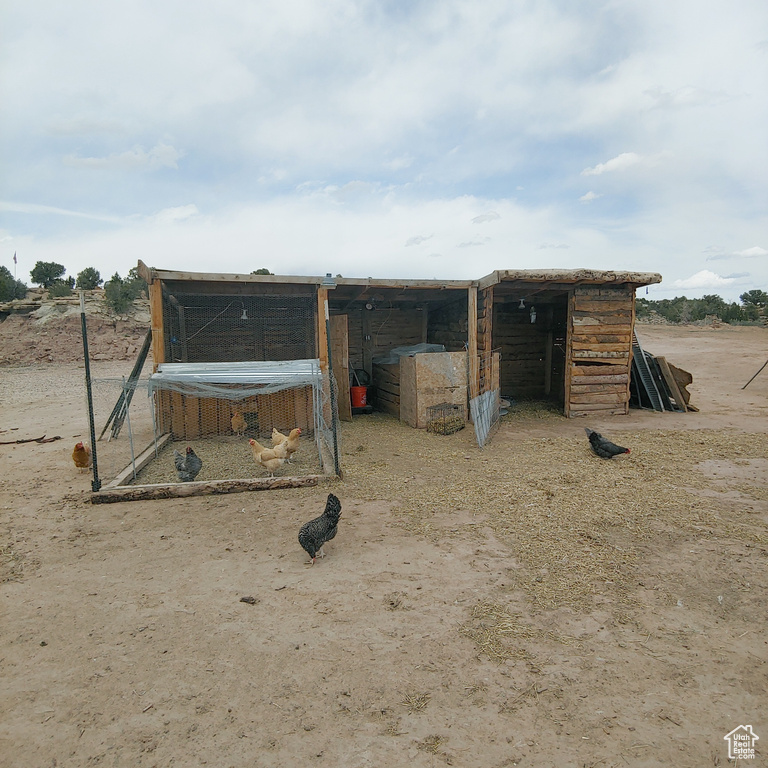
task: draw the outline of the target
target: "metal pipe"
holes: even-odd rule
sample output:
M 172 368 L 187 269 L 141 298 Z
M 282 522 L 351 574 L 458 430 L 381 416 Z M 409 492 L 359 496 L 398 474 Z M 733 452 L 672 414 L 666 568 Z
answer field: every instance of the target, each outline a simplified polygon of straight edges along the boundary
M 81 320 L 81 330 L 83 342 L 86 385 L 89 418 L 93 479 L 91 483 L 93 493 L 99 491 L 102 485 L 98 474 L 97 454 L 92 391 L 90 369 L 85 310 L 85 301 L 84 292 L 80 291 L 80 298 Z
M 329 382 L 331 402 L 331 422 L 333 446 L 334 469 L 337 476 L 340 476 L 340 467 L 338 451 L 337 420 L 336 416 L 337 410 L 337 397 L 334 382 L 332 358 L 329 313 L 328 301 L 326 297 L 325 302 L 325 315 L 327 346 L 329 378 Z

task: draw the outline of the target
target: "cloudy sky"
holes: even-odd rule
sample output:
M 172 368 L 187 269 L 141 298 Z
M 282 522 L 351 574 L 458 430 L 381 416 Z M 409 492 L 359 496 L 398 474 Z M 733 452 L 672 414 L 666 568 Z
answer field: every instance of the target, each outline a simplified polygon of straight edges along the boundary
M 61 262 L 71 276 L 92 265 L 105 277 L 126 273 L 140 259 L 161 269 L 245 273 L 265 266 L 277 274 L 341 274 L 347 277 L 478 278 L 495 269 L 588 268 L 660 272 L 665 280 L 647 298 L 716 293 L 731 301 L 750 288 L 768 289 L 768 9 L 765 0 L 329 0 L 220 0 L 216 3 L 73 0 L 4 1 L 0 13 L 0 262 L 27 283 L 36 260 Z

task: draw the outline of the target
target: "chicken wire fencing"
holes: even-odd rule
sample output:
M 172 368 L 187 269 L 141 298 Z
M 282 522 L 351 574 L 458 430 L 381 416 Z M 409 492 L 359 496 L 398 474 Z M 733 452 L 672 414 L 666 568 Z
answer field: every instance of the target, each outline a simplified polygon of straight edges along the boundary
M 479 369 L 479 394 L 470 400 L 470 412 L 474 427 L 476 440 L 480 449 L 485 446 L 493 433 L 497 430 L 500 422 L 500 354 L 497 350 L 489 352 L 483 352 L 478 355 Z
M 311 359 L 318 357 L 315 347 L 316 295 L 312 287 L 311 293 L 296 295 L 292 294 L 226 295 L 190 293 L 175 290 L 172 285 L 163 287 L 162 297 L 164 360 L 173 363 L 251 361 L 277 361 Z M 261 290 L 271 290 L 270 285 L 264 285 Z
M 195 481 L 237 480 L 275 476 L 295 477 L 339 473 L 340 440 L 335 379 L 322 369 L 318 359 L 301 360 L 224 363 L 163 363 L 153 375 L 127 379 L 93 379 L 92 392 L 98 473 L 103 488 L 137 485 L 182 483 L 175 461 L 175 452 L 185 456 L 189 446 L 203 463 Z M 269 470 L 257 461 L 251 439 L 266 451 L 273 448 L 273 429 L 286 436 L 300 428 L 295 453 Z

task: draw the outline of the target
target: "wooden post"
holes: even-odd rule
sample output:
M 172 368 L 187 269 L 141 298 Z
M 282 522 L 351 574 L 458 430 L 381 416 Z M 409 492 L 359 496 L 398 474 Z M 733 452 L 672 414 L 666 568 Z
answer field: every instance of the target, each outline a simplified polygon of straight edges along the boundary
M 320 363 L 321 370 L 324 374 L 328 369 L 328 341 L 326 323 L 327 304 L 328 292 L 328 288 L 319 287 L 317 291 L 317 345 L 316 350 Z
M 163 317 L 162 292 L 162 284 L 159 279 L 155 279 L 149 286 L 149 293 L 151 320 L 152 342 L 153 372 L 156 372 L 159 364 L 165 362 L 164 334 Z
M 573 357 L 572 353 L 573 335 L 572 331 L 575 302 L 575 295 L 574 290 L 569 290 L 567 309 L 565 351 L 564 402 L 564 415 L 569 419 L 571 414 L 571 395 L 572 375 Z
M 477 306 L 477 293 L 478 289 L 475 285 L 468 288 L 468 331 L 469 383 L 469 393 L 470 401 L 479 395 L 480 377 L 477 339 L 478 329 Z
M 493 348 L 493 318 L 494 296 L 494 287 L 490 286 L 485 291 L 484 313 L 483 346 L 483 352 L 490 354 Z

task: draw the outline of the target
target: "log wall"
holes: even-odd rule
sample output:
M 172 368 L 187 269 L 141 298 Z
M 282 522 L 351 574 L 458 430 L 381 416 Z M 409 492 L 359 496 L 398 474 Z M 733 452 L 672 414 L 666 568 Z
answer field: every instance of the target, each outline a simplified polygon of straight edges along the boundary
M 613 287 L 576 287 L 570 296 L 567 345 L 565 414 L 570 417 L 600 414 L 627 414 L 629 406 L 629 390 L 635 298 L 633 286 Z
M 465 349 L 468 338 L 468 312 L 466 295 L 462 294 L 457 300 L 443 306 L 430 305 L 427 326 L 426 342 L 444 345 L 447 352 L 461 351 Z

